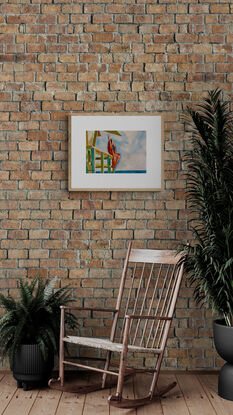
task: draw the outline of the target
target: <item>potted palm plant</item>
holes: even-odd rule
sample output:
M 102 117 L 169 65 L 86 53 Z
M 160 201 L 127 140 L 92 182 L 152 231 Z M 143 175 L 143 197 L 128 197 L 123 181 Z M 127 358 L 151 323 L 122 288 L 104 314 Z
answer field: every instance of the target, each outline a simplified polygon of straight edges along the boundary
M 2 352 L 2 359 L 8 357 L 14 378 L 17 380 L 17 387 L 23 387 L 25 391 L 35 383 L 48 381 L 54 364 L 54 354 L 58 351 L 60 322 L 60 306 L 68 303 L 71 299 L 71 290 L 67 287 L 55 289 L 57 279 L 55 278 L 48 283 L 45 282 L 40 278 L 35 277 L 30 283 L 26 281 L 20 280 L 19 293 L 19 298 L 15 299 L 10 296 L 6 297 L 0 294 L 0 306 L 4 308 L 4 312 L 0 319 L 0 348 Z M 76 327 L 76 317 L 72 314 L 67 312 L 67 323 L 70 328 Z
M 210 92 L 202 104 L 195 110 L 189 107 L 185 113 L 184 119 L 188 126 L 192 147 L 187 156 L 187 198 L 192 218 L 191 224 L 194 240 L 194 245 L 188 247 L 188 255 L 185 261 L 185 269 L 189 276 L 190 281 L 195 285 L 194 295 L 197 302 L 211 307 L 218 317 L 214 322 L 214 340 L 216 348 L 221 357 L 228 362 L 221 369 L 219 377 L 219 396 L 233 401 L 233 114 L 229 107 L 229 103 L 220 101 L 221 91 L 217 89 Z

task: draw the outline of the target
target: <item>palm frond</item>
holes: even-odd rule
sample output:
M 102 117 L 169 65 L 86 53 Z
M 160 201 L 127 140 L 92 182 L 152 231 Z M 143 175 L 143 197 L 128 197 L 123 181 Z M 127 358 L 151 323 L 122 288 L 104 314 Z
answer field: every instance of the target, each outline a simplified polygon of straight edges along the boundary
M 197 302 L 209 306 L 222 317 L 229 321 L 233 322 L 233 114 L 229 109 L 228 103 L 220 101 L 221 91 L 217 89 L 209 92 L 208 96 L 200 106 L 195 110 L 188 108 L 184 116 L 184 120 L 187 126 L 193 149 L 187 153 L 185 160 L 187 167 L 186 179 L 187 183 L 186 195 L 193 217 L 191 221 L 194 240 L 194 245 L 188 248 L 188 255 L 185 260 L 185 269 L 189 277 L 191 284 L 195 284 L 194 295 Z

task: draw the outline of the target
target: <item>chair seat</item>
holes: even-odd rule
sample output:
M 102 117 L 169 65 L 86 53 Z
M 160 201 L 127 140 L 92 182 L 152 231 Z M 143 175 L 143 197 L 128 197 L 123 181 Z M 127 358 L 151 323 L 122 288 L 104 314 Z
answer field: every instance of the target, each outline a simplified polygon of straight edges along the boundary
M 107 339 L 95 338 L 72 336 L 67 336 L 63 338 L 63 341 L 88 347 L 100 349 L 107 350 L 115 352 L 122 352 L 123 346 L 123 344 L 119 343 L 113 342 Z M 156 354 L 160 354 L 162 351 L 162 349 L 154 348 L 148 348 L 137 346 L 132 345 L 128 345 L 128 350 L 132 352 L 138 352 L 149 353 L 151 352 Z

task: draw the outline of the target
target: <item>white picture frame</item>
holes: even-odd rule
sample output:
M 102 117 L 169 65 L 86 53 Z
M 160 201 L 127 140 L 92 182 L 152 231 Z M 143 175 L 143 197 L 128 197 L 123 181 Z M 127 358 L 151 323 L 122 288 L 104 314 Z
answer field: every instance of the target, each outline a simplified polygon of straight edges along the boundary
M 90 191 L 117 190 L 122 191 L 126 190 L 145 191 L 158 191 L 163 189 L 163 118 L 161 114 L 113 114 L 91 113 L 87 114 L 79 113 L 74 113 L 69 116 L 69 128 L 68 165 L 69 167 L 68 184 L 69 191 Z

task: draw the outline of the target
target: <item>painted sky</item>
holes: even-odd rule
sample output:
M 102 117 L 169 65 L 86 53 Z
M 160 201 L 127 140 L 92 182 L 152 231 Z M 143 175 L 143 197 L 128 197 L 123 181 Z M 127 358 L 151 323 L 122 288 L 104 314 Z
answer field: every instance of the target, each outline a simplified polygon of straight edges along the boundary
M 96 147 L 103 151 L 107 152 L 108 136 L 113 139 L 116 146 L 117 153 L 121 153 L 121 158 L 116 167 L 116 171 L 125 170 L 146 170 L 146 131 L 122 131 L 118 130 L 121 136 L 114 135 L 103 131 L 101 131 L 101 137 L 98 137 L 96 143 Z

